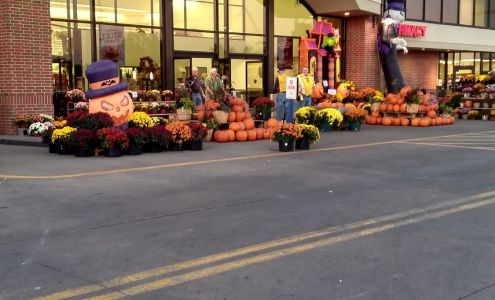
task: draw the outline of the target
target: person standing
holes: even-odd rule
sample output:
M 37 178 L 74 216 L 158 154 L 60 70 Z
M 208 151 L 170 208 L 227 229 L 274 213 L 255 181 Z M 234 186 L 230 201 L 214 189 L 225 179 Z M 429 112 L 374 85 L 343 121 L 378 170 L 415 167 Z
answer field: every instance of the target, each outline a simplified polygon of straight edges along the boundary
M 301 107 L 311 106 L 311 103 L 314 86 L 315 85 L 313 76 L 309 74 L 309 70 L 308 67 L 303 67 L 302 72 L 302 74 L 297 75 L 298 79 L 298 91 L 299 101 L 297 109 Z
M 206 96 L 208 99 L 212 99 L 216 102 L 219 103 L 223 103 L 223 102 L 225 98 L 225 93 L 223 84 L 222 79 L 218 76 L 216 68 L 212 68 L 210 71 L 210 75 L 206 78 L 205 82 L 206 90 Z
M 202 88 L 200 79 L 198 75 L 199 72 L 197 67 L 193 67 L 191 76 L 189 77 L 187 82 L 191 92 L 191 96 L 195 107 L 199 106 L 203 104 L 204 93 Z
M 278 74 L 275 80 L 273 91 L 274 94 L 277 94 L 275 111 L 276 109 L 276 116 L 277 120 L 285 120 L 290 123 L 293 122 L 293 104 L 292 100 L 286 98 L 286 86 L 287 76 L 283 67 L 279 67 Z

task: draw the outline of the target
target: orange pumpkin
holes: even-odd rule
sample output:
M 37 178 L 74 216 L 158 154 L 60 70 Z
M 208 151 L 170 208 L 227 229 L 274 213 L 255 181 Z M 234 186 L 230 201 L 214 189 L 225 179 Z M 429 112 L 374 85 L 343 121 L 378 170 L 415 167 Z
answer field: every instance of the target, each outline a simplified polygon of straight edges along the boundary
M 424 113 L 426 110 L 426 106 L 422 104 L 419 106 L 419 112 Z
M 236 132 L 241 129 L 239 123 L 235 122 L 233 122 L 229 124 L 229 130 L 233 130 L 231 131 Z
M 372 112 L 371 115 L 373 117 L 379 117 L 380 116 L 379 112 Z
M 398 104 L 394 104 L 396 105 L 393 105 L 393 111 L 396 112 L 400 112 L 400 106 Z
M 198 119 L 200 122 L 203 121 L 204 117 L 204 111 L 198 111 Z
M 221 143 L 225 143 L 229 141 L 229 135 L 227 130 L 216 130 L 213 137 L 216 142 Z
M 230 112 L 229 112 L 228 116 L 228 120 L 229 124 L 231 122 L 235 122 L 236 120 L 236 113 L 232 111 Z
M 468 100 L 464 102 L 464 106 L 468 108 L 471 108 L 473 105 L 473 101 L 469 100 Z
M 367 124 L 372 125 L 376 125 L 376 117 L 372 116 L 371 116 L 367 118 L 366 123 Z
M 431 109 L 435 110 L 433 111 L 438 111 L 439 109 L 439 105 L 437 104 L 432 104 L 431 107 Z
M 246 130 L 250 130 L 254 128 L 255 124 L 253 120 L 251 119 L 244 119 L 243 124 L 244 122 Z
M 407 106 L 404 104 L 400 105 L 401 109 L 400 107 L 400 112 L 402 113 L 406 113 L 407 111 Z
M 245 142 L 247 140 L 248 136 L 247 132 L 243 130 L 240 130 L 236 132 L 236 140 L 240 142 Z
M 411 125 L 414 127 L 418 127 L 420 124 L 421 119 L 419 118 L 415 118 L 411 121 Z
M 270 118 L 266 123 L 266 127 L 269 128 L 277 128 L 279 124 L 279 123 L 276 119 L 272 118 Z
M 391 93 L 387 94 L 387 95 L 385 99 L 385 103 L 386 102 L 394 104 L 397 102 L 398 95 L 396 94 Z
M 229 140 L 229 142 L 234 142 L 236 137 L 236 135 L 234 131 L 232 130 L 228 130 Z
M 387 104 L 383 103 L 381 104 L 380 105 L 380 111 L 382 112 L 386 112 L 387 110 L 387 106 L 388 108 Z
M 243 112 L 243 107 L 239 105 L 233 105 L 231 110 L 236 113 L 239 112 Z
M 271 131 L 268 129 L 264 129 L 263 132 L 263 139 L 270 139 L 271 135 Z
M 239 130 L 245 130 L 246 128 L 245 129 L 245 124 L 242 122 L 237 122 L 240 128 Z
M 390 126 L 392 123 L 392 119 L 389 117 L 386 117 L 382 118 L 382 125 L 386 126 Z
M 394 104 L 388 104 L 387 107 L 387 111 L 389 112 L 393 112 Z
M 431 125 L 431 119 L 426 117 L 424 118 L 422 118 L 419 125 L 421 127 L 427 127 Z
M 405 127 L 409 126 L 410 121 L 408 120 L 410 119 L 405 118 L 401 118 L 400 121 L 400 125 Z
M 411 95 L 412 93 L 412 87 L 410 86 L 407 86 L 403 87 L 400 91 L 400 95 L 404 96 Z
M 381 125 L 382 123 L 382 116 L 381 118 L 380 116 L 376 118 L 376 125 Z
M 242 122 L 244 120 L 245 116 L 244 112 L 240 111 L 239 111 L 237 112 L 236 113 L 236 121 L 238 122 Z
M 429 110 L 427 114 L 428 116 L 429 117 L 433 119 L 436 118 L 436 112 L 434 110 L 430 110 L 430 112 Z
M 398 106 L 399 105 L 403 105 L 405 102 L 404 97 L 400 96 L 397 101 Z
M 257 136 L 256 131 L 257 130 L 252 129 L 251 130 L 247 130 L 247 135 L 248 141 L 255 141 Z
M 431 119 L 430 121 L 430 125 L 433 126 L 441 125 L 439 124 L 437 124 L 437 120 L 438 122 L 439 123 L 440 123 L 440 120 L 436 119 Z
M 243 114 L 245 114 L 245 119 L 249 119 L 252 118 L 251 113 L 248 111 L 247 111 Z
M 259 140 L 263 139 L 263 129 L 261 128 L 257 128 L 255 129 L 256 133 L 256 139 Z
M 401 119 L 399 118 L 393 118 L 392 121 L 393 126 L 400 126 L 401 124 Z

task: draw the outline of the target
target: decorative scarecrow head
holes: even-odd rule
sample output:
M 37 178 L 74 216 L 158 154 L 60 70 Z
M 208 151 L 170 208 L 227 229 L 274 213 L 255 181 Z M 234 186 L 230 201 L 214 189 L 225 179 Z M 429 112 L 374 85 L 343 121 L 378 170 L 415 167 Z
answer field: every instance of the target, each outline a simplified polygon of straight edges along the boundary
M 133 113 L 133 105 L 131 97 L 127 93 L 128 84 L 124 82 L 120 84 L 119 72 L 118 65 L 109 60 L 102 60 L 91 64 L 87 67 L 86 74 L 91 88 L 92 89 L 86 92 L 86 97 L 90 99 L 89 106 L 89 113 L 103 112 L 107 113 L 112 117 L 115 126 L 126 126 L 128 121 L 129 116 Z
M 384 16 L 384 18 L 390 18 L 394 20 L 398 23 L 402 23 L 405 19 L 405 9 L 404 4 L 405 6 L 404 0 L 387 0 L 387 5 L 385 9 Z

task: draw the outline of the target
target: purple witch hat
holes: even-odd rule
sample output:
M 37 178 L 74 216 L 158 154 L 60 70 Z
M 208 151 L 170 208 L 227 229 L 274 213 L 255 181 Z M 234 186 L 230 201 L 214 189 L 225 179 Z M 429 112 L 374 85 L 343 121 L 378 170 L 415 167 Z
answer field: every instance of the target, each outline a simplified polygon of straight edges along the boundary
M 405 0 L 387 0 L 387 4 L 386 9 L 392 9 L 396 10 L 405 11 Z

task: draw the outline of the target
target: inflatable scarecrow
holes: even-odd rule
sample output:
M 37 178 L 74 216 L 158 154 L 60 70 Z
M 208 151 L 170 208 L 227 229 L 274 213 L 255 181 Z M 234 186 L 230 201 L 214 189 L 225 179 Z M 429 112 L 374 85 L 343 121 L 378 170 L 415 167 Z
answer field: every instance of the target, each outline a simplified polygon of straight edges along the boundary
M 406 55 L 408 51 L 407 42 L 403 39 L 398 37 L 399 30 L 399 26 L 405 19 L 405 15 L 404 0 L 387 0 L 387 5 L 384 12 L 378 37 L 378 49 L 381 63 L 387 86 L 388 93 L 398 93 L 401 88 L 405 86 L 397 57 L 397 51 L 402 49 Z
M 89 113 L 103 112 L 107 113 L 112 117 L 115 126 L 127 127 L 128 117 L 133 113 L 133 105 L 132 100 L 127 91 L 129 85 L 125 82 L 120 82 L 118 65 L 109 60 L 101 60 L 89 65 L 86 71 L 86 76 L 89 82 L 91 90 L 86 92 L 86 96 L 89 100 Z

